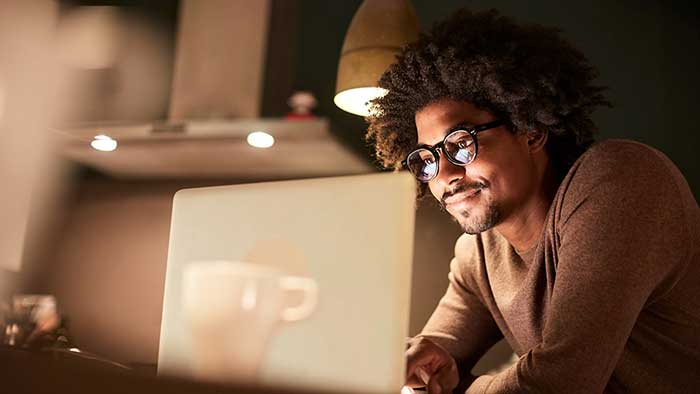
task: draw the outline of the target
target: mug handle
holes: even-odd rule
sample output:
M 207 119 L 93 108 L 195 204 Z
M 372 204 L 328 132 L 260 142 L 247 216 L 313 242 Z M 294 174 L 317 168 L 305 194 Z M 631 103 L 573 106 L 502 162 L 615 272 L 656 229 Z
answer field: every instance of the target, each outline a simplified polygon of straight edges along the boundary
M 305 319 L 312 314 L 316 307 L 318 296 L 318 287 L 316 282 L 314 279 L 294 276 L 288 276 L 280 278 L 280 286 L 286 291 L 300 291 L 304 292 L 304 299 L 300 305 L 285 308 L 282 312 L 281 319 L 286 322 L 293 322 Z

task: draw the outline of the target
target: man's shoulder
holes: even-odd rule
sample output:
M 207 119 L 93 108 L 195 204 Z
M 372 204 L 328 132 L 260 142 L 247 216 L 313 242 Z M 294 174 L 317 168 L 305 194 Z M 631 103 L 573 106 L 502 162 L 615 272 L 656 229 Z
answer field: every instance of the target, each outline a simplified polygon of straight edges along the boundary
M 598 142 L 594 144 L 585 152 L 574 166 L 577 167 L 583 167 L 596 173 L 614 170 L 614 173 L 636 173 L 654 170 L 655 166 L 667 167 L 670 163 L 669 159 L 660 151 L 648 145 L 633 140 L 613 139 Z
M 612 185 L 621 190 L 627 190 L 638 189 L 624 186 L 634 184 L 658 187 L 665 185 L 675 189 L 674 183 L 684 182 L 684 178 L 672 162 L 660 151 L 642 143 L 630 140 L 612 139 L 595 143 L 586 151 L 572 167 L 562 183 L 562 193 L 570 195 L 587 194 L 595 188 L 605 184 Z
M 565 223 L 568 217 L 579 210 L 583 203 L 589 207 L 588 214 L 594 215 L 590 220 L 595 220 L 595 215 L 634 215 L 638 217 L 647 217 L 651 215 L 670 217 L 676 215 L 671 211 L 682 211 L 689 218 L 697 216 L 697 205 L 687 182 L 680 171 L 667 156 L 658 150 L 642 143 L 626 140 L 608 140 L 594 144 L 588 149 L 572 167 L 562 182 L 554 200 L 555 218 L 560 223 Z
M 626 139 L 606 139 L 598 141 L 591 145 L 590 149 L 587 151 L 596 151 L 596 150 L 612 152 L 619 151 L 625 152 L 626 151 L 636 152 L 643 151 L 657 150 L 648 145 L 638 141 Z

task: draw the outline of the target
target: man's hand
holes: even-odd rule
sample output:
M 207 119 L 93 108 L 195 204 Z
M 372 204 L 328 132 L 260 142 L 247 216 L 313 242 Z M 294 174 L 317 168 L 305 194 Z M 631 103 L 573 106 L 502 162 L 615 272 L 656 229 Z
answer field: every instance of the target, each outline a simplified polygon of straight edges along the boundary
M 429 339 L 420 336 L 413 338 L 409 338 L 407 342 L 407 348 L 406 355 L 407 363 L 406 386 L 413 388 L 422 387 L 427 387 L 428 394 L 450 394 L 457 386 L 459 382 L 459 376 L 455 360 L 445 349 Z

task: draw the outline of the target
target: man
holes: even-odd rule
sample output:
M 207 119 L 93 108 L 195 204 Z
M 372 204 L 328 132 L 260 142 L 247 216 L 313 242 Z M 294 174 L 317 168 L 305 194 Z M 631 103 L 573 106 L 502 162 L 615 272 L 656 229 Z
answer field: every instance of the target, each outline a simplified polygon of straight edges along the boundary
M 455 389 L 469 393 L 615 393 L 694 392 L 700 389 L 700 210 L 682 174 L 661 152 L 636 142 L 617 140 L 593 143 L 594 126 L 589 115 L 599 106 L 608 105 L 601 88 L 592 84 L 597 74 L 580 52 L 563 40 L 555 29 L 518 25 L 494 12 L 474 13 L 462 10 L 435 26 L 430 34 L 404 49 L 379 83 L 389 94 L 375 101 L 368 134 L 384 166 L 408 168 L 467 233 L 457 241 L 449 275 L 450 286 L 421 334 L 408 341 L 407 385 L 427 387 L 430 394 L 446 394 Z M 494 376 L 471 377 L 470 370 L 485 351 L 504 336 L 520 359 L 513 366 Z

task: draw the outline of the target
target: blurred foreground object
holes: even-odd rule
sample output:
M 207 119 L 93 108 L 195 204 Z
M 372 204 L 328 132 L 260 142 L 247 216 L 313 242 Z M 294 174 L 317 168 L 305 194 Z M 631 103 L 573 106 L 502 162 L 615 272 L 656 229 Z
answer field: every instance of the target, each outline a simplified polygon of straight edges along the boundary
M 50 165 L 48 151 L 47 129 L 56 109 L 55 76 L 57 71 L 53 57 L 52 41 L 57 12 L 55 1 L 43 1 L 3 0 L 0 4 L 0 180 L 3 192 L 0 198 L 0 217 L 3 224 L 0 230 L 0 270 L 18 271 L 21 266 L 32 206 L 43 201 L 41 194 L 45 190 L 47 169 Z
M 11 305 L 3 307 L 2 325 L 3 329 L 2 345 L 25 347 L 35 346 L 40 347 L 54 341 L 55 335 L 53 339 L 47 337 L 60 327 L 60 318 L 57 312 L 55 297 L 50 295 L 14 295 L 12 299 Z

